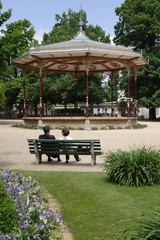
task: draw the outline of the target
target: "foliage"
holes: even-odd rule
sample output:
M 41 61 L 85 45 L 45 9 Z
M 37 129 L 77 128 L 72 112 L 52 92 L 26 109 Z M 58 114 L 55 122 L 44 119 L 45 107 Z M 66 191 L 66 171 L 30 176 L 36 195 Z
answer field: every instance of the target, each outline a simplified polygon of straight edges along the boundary
M 1 0 L 0 1 L 0 25 L 1 29 L 3 25 L 11 16 L 11 9 L 7 9 L 9 10 L 2 13 L 2 10 L 3 6 L 1 2 Z M 1 51 L 0 58 L 1 65 L 0 66 L 0 72 L 5 66 L 6 68 L 5 57 L 6 57 L 3 51 L 2 44 L 2 37 L 0 34 L 0 47 Z
M 56 23 L 53 27 L 52 31 L 48 33 L 44 33 L 42 44 L 50 44 L 58 42 L 70 40 L 75 36 L 79 29 L 79 25 L 80 19 L 81 18 L 83 22 L 84 31 L 89 38 L 93 40 L 97 41 L 100 36 L 101 41 L 106 43 L 110 42 L 109 35 L 105 36 L 105 32 L 101 29 L 101 27 L 97 25 L 95 27 L 92 25 L 88 25 L 87 27 L 87 16 L 85 11 L 81 10 L 78 12 L 72 11 L 74 10 L 69 9 L 67 13 L 63 12 L 61 17 L 59 14 L 56 14 L 55 21 L 56 19 Z
M 154 47 L 155 47 L 159 46 L 160 28 L 160 24 L 159 20 L 160 18 L 160 14 L 159 10 L 160 8 L 160 4 L 159 0 L 136 0 L 138 1 L 130 0 L 125 0 L 125 2 L 120 6 L 122 7 L 117 7 L 115 10 L 117 16 L 119 16 L 119 21 L 115 26 L 115 32 L 116 36 L 114 39 L 115 42 L 123 45 L 128 46 L 134 47 L 135 50 L 139 51 L 142 49 L 146 49 L 144 50 L 149 51 Z
M 2 109 L 4 105 L 5 101 L 4 90 L 4 86 L 1 80 L 3 79 L 3 77 L 4 73 L 5 75 L 4 70 L 6 70 L 7 66 L 6 59 L 6 55 L 4 51 L 3 53 L 3 50 L 2 37 L 0 33 L 0 50 L 1 48 L 0 57 L 0 64 L 1 62 L 0 67 L 0 109 Z M 3 25 L 11 16 L 11 9 L 10 9 L 7 11 L 2 13 L 2 6 L 3 8 L 1 1 L 0 2 L 0 25 L 1 29 Z
M 4 86 L 3 82 L 0 81 L 0 109 L 4 109 L 3 108 L 5 104 L 6 99 L 5 95 Z
M 20 78 L 15 78 L 14 81 L 9 81 L 3 82 L 5 94 L 6 102 L 5 109 L 8 110 L 12 109 L 13 105 L 14 102 L 14 106 L 17 106 L 17 108 L 23 104 L 22 99 L 20 101 L 18 97 L 21 91 L 22 93 L 23 89 L 23 78 L 19 77 Z
M 4 23 L 5 22 L 11 17 L 11 9 L 10 9 L 7 11 L 2 13 L 1 10 L 3 6 L 1 2 L 1 0 L 0 1 L 0 25 L 1 27 Z
M 119 73 L 117 73 L 114 75 L 113 82 L 113 101 L 117 101 L 118 96 L 119 84 L 120 79 L 119 77 Z M 110 102 L 111 102 L 112 98 L 112 84 L 110 76 L 108 80 L 108 84 L 107 88 L 108 88 L 106 92 L 107 94 L 107 101 Z
M 156 208 L 155 208 L 151 211 L 144 213 L 141 217 L 137 217 L 135 220 L 136 223 L 120 234 L 119 240 L 138 240 L 146 239 L 151 240 L 156 239 L 160 239 L 160 207 Z
M 14 78 L 19 77 L 21 73 L 17 67 L 10 64 L 11 59 L 17 58 L 18 57 L 23 53 L 29 50 L 29 48 L 38 44 L 38 42 L 37 41 L 33 39 L 33 37 L 35 33 L 33 26 L 32 26 L 30 21 L 26 19 L 22 20 L 18 20 L 17 22 L 6 24 L 6 30 L 2 29 L 1 32 L 2 36 L 0 40 L 0 41 L 2 45 L 3 54 L 5 55 L 6 69 L 2 69 L 2 75 L 4 76 L 3 80 L 10 80 Z M 6 71 L 7 69 L 7 73 L 3 73 Z
M 119 18 L 119 22 L 115 26 L 115 32 L 116 36 L 113 40 L 118 44 L 132 47 L 134 50 L 139 52 L 142 51 L 145 59 L 149 60 L 149 65 L 143 69 L 139 70 L 137 81 L 137 99 L 145 106 L 150 109 L 150 119 L 155 119 L 155 107 L 159 107 L 160 105 L 158 100 L 157 91 L 159 91 L 160 85 L 160 78 L 159 67 L 160 59 L 159 61 L 160 51 L 160 4 L 159 0 L 136 0 L 138 1 L 130 0 L 125 0 L 125 2 L 119 7 L 115 9 L 116 14 Z M 131 83 L 130 89 L 134 89 L 134 78 L 131 78 L 130 85 Z M 124 84 L 123 89 L 126 90 L 126 79 L 124 76 Z M 132 90 L 131 95 L 134 99 L 134 93 Z
M 102 86 L 102 81 L 104 77 L 100 74 L 89 74 L 88 78 L 89 80 L 88 90 L 89 98 L 89 103 L 91 106 L 95 103 L 98 104 L 102 102 L 106 97 L 106 92 L 104 88 Z M 78 98 L 80 102 L 85 102 L 86 94 L 86 75 L 82 75 L 78 80 L 77 86 L 78 90 Z
M 11 126 L 17 128 L 31 129 L 41 129 L 41 127 L 39 127 L 36 125 L 28 125 L 20 124 L 16 124 Z
M 106 180 L 106 173 L 100 172 L 74 172 L 72 171 L 68 172 L 64 171 L 62 172 L 54 171 L 54 175 L 52 171 L 20 171 L 25 176 L 31 175 L 38 179 L 38 180 L 49 192 L 57 200 L 61 207 L 61 212 L 64 219 L 72 234 L 74 239 L 101 240 L 113 240 L 117 239 L 116 233 L 124 230 L 134 223 L 135 217 L 140 216 L 145 212 L 147 212 L 153 207 L 159 207 L 159 197 L 160 185 L 155 184 L 150 187 L 141 187 L 141 188 L 126 186 L 120 186 L 116 184 L 113 184 Z
M 114 130 L 115 128 L 115 127 L 111 125 L 107 128 L 110 130 Z
M 105 158 L 104 156 L 105 161 L 103 165 L 103 170 L 107 173 L 107 177 L 108 175 L 110 181 L 120 185 L 136 186 L 151 185 L 154 183 L 160 183 L 160 151 L 152 148 L 150 147 L 142 147 L 134 149 L 134 148 L 127 151 L 117 150 L 116 152 L 112 152 L 106 153 Z
M 16 22 L 4 25 L 3 24 L 10 18 L 11 14 L 10 8 L 7 12 L 1 13 L 2 5 L 0 1 L 0 25 L 2 25 L 0 32 L 0 47 L 1 51 L 0 58 L 0 79 L 3 85 L 3 94 L 5 94 L 4 98 L 1 94 L 0 99 L 3 103 L 3 106 L 0 106 L 3 109 L 8 110 L 12 110 L 13 104 L 14 106 L 18 103 L 19 108 L 22 108 L 22 102 L 19 98 L 19 94 L 23 85 L 20 79 L 21 75 L 21 70 L 17 67 L 11 64 L 11 60 L 18 57 L 23 53 L 29 50 L 29 48 L 38 44 L 38 42 L 33 39 L 35 32 L 33 27 L 28 19 L 19 20 Z M 7 100 L 4 102 L 5 98 Z
M 4 186 L 2 181 L 0 179 L 0 232 L 6 233 L 10 233 L 12 230 L 14 226 L 14 220 L 16 213 L 15 215 L 14 205 L 12 204 L 10 199 L 7 193 L 7 191 Z
M 27 51 L 31 47 L 37 45 L 37 41 L 33 39 L 33 37 L 35 33 L 35 31 L 29 20 L 25 19 L 23 20 L 18 20 L 17 22 L 11 23 L 6 25 L 7 29 L 5 30 L 1 30 L 2 34 L 3 34 L 2 39 L 3 40 L 4 40 L 3 44 L 3 48 L 8 58 L 7 60 L 9 64 L 10 60 L 9 57 L 12 59 L 18 57 L 23 53 Z
M 146 128 L 148 126 L 145 124 L 137 124 L 132 126 L 134 130 L 135 129 L 139 129 Z
M 50 233 L 55 230 L 58 231 L 59 236 L 61 219 L 59 214 L 53 214 L 53 212 L 48 210 L 46 206 L 47 200 L 47 193 L 39 184 L 37 180 L 30 176 L 25 178 L 20 174 L 15 173 L 8 170 L 1 172 L 0 177 L 10 197 L 11 201 L 14 206 L 16 214 L 14 228 L 12 234 L 5 234 L 3 231 L 0 236 L 0 239 L 13 239 L 17 240 L 24 239 L 49 239 Z M 59 237 L 57 238 L 52 238 L 55 240 L 59 240 L 63 238 Z

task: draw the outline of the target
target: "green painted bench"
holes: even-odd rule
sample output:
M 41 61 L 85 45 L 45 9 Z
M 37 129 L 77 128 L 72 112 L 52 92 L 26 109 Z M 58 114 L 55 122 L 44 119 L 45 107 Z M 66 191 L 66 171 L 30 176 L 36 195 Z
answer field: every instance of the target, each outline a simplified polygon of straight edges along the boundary
M 96 164 L 96 156 L 104 153 L 101 151 L 101 147 L 100 140 L 96 139 L 86 140 L 62 140 L 42 139 L 27 139 L 29 146 L 29 150 L 31 154 L 35 154 L 36 156 L 36 164 L 40 164 L 42 161 L 42 154 L 53 155 L 91 155 L 91 166 L 97 165 Z

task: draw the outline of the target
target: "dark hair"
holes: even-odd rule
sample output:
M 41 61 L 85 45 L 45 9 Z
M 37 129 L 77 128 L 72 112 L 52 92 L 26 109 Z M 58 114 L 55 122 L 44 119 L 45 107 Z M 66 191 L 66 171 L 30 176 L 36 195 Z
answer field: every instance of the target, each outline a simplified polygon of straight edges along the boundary
M 64 136 L 68 136 L 70 132 L 68 128 L 64 128 L 63 127 L 62 132 Z
M 43 127 L 43 129 L 44 133 L 48 133 L 50 130 L 50 126 L 47 125 Z

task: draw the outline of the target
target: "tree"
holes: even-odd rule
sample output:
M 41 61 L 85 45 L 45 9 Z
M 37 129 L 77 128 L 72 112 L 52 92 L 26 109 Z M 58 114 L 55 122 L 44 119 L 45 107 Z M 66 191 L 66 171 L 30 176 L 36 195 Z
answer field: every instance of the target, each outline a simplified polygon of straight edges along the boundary
M 3 82 L 0 81 L 0 109 L 4 109 L 2 108 L 6 105 L 5 104 L 6 99 L 4 91 L 4 86 Z
M 24 20 L 20 20 L 16 22 L 9 24 L 6 25 L 6 29 L 1 30 L 2 36 L 0 40 L 1 45 L 2 43 L 3 55 L 6 55 L 3 59 L 4 64 L 5 62 L 5 67 L 0 69 L 0 74 L 3 81 L 4 88 L 5 90 L 6 104 L 5 108 L 8 110 L 11 110 L 13 106 L 19 99 L 19 94 L 22 90 L 20 89 L 23 89 L 23 81 L 21 81 L 21 76 L 22 72 L 19 68 L 15 66 L 10 63 L 11 59 L 18 57 L 23 53 L 29 50 L 29 48 L 38 44 L 38 42 L 33 38 L 35 33 L 34 29 L 29 20 L 25 19 Z M 19 103 L 19 107 L 22 107 L 22 99 Z
M 6 56 L 3 48 L 2 40 L 2 36 L 0 33 L 0 80 L 4 79 L 3 78 L 3 76 L 7 68 L 6 60 Z M 9 9 L 9 10 L 2 13 L 1 11 L 3 6 L 2 5 L 1 0 L 0 3 L 0 27 L 2 27 L 5 22 L 11 17 L 11 9 Z M 1 81 L 0 86 L 0 108 L 1 110 L 3 106 L 4 108 L 5 98 L 4 89 L 4 85 Z
M 115 26 L 115 32 L 116 36 L 114 39 L 115 43 L 123 45 L 132 47 L 136 51 L 142 51 L 146 59 L 149 59 L 150 64 L 145 68 L 139 71 L 137 82 L 138 91 L 137 96 L 140 102 L 142 102 L 145 106 L 149 108 L 150 112 L 150 119 L 155 119 L 155 108 L 160 106 L 155 99 L 155 96 L 159 96 L 156 93 L 160 88 L 159 60 L 160 50 L 160 0 L 125 0 L 125 2 L 119 7 L 115 9 L 116 15 L 119 16 L 119 22 Z M 144 100 L 147 99 L 147 101 Z
M 102 42 L 106 42 L 106 43 L 110 42 L 110 37 L 109 35 L 105 35 L 105 31 L 103 31 L 101 27 L 97 25 L 95 27 L 92 25 L 87 25 L 87 16 L 85 11 L 81 10 L 77 13 L 69 9 L 67 15 L 64 11 L 61 17 L 59 14 L 56 14 L 55 20 L 58 22 L 53 26 L 53 30 L 49 33 L 44 33 L 43 38 L 42 44 L 50 44 L 58 42 L 70 40 L 75 36 L 79 29 L 79 23 L 82 18 L 84 31 L 88 37 L 92 39 L 97 41 L 100 38 Z
M 2 13 L 1 12 L 1 8 L 2 10 L 3 6 L 1 2 L 1 0 L 0 1 L 0 28 L 4 23 L 5 22 L 11 17 L 11 9 L 9 9 L 9 10 Z
M 11 23 L 6 25 L 6 30 L 1 30 L 2 34 L 3 34 L 1 40 L 3 46 L 3 50 L 6 56 L 7 63 L 9 68 L 11 67 L 13 70 L 13 76 L 11 76 L 11 71 L 8 77 L 10 78 L 13 77 L 18 77 L 19 69 L 16 67 L 12 65 L 10 67 L 10 63 L 11 59 L 17 58 L 32 47 L 38 45 L 38 41 L 33 38 L 35 33 L 35 31 L 29 20 L 25 19 L 23 20 L 18 20 L 17 22 Z

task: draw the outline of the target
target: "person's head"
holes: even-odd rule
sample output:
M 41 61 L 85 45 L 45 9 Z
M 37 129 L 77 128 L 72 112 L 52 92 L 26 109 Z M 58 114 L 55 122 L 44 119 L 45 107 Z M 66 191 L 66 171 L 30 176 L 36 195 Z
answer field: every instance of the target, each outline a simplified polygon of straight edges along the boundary
M 64 136 L 68 136 L 70 132 L 68 128 L 67 129 L 66 127 L 62 129 L 62 135 Z
M 50 130 L 50 126 L 47 125 L 43 127 L 43 130 L 45 134 L 49 134 Z

